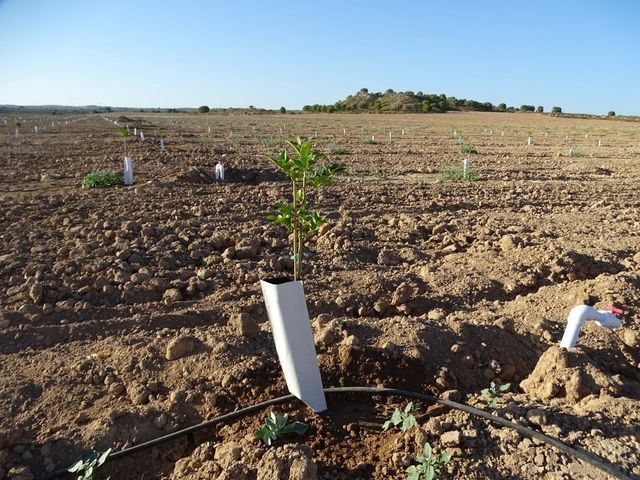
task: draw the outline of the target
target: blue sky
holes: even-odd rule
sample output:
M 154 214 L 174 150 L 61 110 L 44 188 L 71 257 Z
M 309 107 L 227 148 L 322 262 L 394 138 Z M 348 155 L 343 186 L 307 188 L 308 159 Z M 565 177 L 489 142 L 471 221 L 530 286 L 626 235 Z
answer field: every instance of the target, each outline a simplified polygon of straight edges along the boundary
M 0 104 L 91 104 L 150 107 L 171 107 L 207 105 L 214 107 L 243 106 L 299 108 L 308 103 L 332 103 L 366 86 L 370 91 L 413 90 L 518 106 L 525 104 L 543 105 L 547 111 L 555 104 L 573 112 L 640 114 L 640 2 L 634 0 L 590 1 L 402 1 L 300 1 L 91 0 L 0 0 Z

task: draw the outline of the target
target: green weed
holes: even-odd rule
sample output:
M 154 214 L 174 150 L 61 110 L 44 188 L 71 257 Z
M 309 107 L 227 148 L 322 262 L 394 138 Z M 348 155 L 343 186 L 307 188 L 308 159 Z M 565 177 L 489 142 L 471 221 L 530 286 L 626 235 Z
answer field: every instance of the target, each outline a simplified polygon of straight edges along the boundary
M 481 400 L 485 402 L 489 406 L 494 409 L 497 405 L 498 400 L 502 394 L 508 391 L 510 387 L 510 383 L 506 383 L 498 387 L 494 382 L 491 382 L 490 387 L 485 389 L 481 390 Z
M 96 470 L 104 464 L 112 449 L 109 449 L 103 453 L 97 452 L 92 452 L 83 459 L 78 461 L 70 467 L 69 466 L 68 472 L 73 473 L 79 473 L 77 480 L 94 480 L 95 469 Z M 105 479 L 109 480 L 109 478 Z
M 106 187 L 123 184 L 124 182 L 123 178 L 121 174 L 115 172 L 99 171 L 95 171 L 86 175 L 82 181 L 82 187 L 85 188 Z
M 466 174 L 463 168 L 456 168 L 453 167 L 444 169 L 441 173 L 442 180 L 462 181 L 466 181 L 473 182 L 479 178 L 479 174 L 476 170 L 467 169 Z
M 307 425 L 300 422 L 289 422 L 287 413 L 282 415 L 271 412 L 265 420 L 265 425 L 259 430 L 255 432 L 255 436 L 262 438 L 265 445 L 270 446 L 283 434 L 294 433 L 302 436 L 307 430 Z
M 442 468 L 449 462 L 452 456 L 451 452 L 444 452 L 437 456 L 433 455 L 431 447 L 429 443 L 425 443 L 422 454 L 414 459 L 419 464 L 409 466 L 407 470 L 407 480 L 434 480 L 439 479 L 442 472 Z
M 396 408 L 389 420 L 384 423 L 382 427 L 383 431 L 387 431 L 392 425 L 396 427 L 400 426 L 400 430 L 404 432 L 412 428 L 417 425 L 416 420 L 414 416 L 411 412 L 413 408 L 413 403 L 409 402 L 405 407 L 403 412 Z

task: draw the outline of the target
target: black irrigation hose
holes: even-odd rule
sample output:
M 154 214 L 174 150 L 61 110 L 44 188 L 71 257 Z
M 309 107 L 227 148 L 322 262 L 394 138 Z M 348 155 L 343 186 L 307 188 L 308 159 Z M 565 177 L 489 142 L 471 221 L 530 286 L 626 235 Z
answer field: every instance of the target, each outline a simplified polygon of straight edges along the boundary
M 515 430 L 524 436 L 534 438 L 554 447 L 567 454 L 583 461 L 617 479 L 626 480 L 632 480 L 615 466 L 584 450 L 571 447 L 552 437 L 476 408 L 463 404 L 443 399 L 430 395 L 401 389 L 381 387 L 331 387 L 324 389 L 325 393 L 360 393 L 385 394 L 418 399 L 432 403 L 438 403 L 454 409 L 466 412 L 470 414 Z M 228 413 L 192 426 L 171 433 L 110 454 L 107 461 L 117 459 L 155 446 L 180 437 L 257 411 L 267 407 L 295 399 L 295 395 L 285 395 Z M 69 472 L 65 469 L 55 471 L 38 478 L 38 480 L 51 480 L 60 477 Z

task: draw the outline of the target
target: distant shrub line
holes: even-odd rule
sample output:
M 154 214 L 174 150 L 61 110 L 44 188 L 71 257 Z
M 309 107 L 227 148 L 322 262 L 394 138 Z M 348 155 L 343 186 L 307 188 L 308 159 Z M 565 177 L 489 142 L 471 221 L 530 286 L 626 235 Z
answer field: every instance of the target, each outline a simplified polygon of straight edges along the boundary
M 340 100 L 333 104 L 324 105 L 318 104 L 303 106 L 303 112 L 324 112 L 328 113 L 341 112 L 386 112 L 391 113 L 395 112 L 412 113 L 443 113 L 449 111 L 514 112 L 519 111 L 544 113 L 543 106 L 522 105 L 518 108 L 502 103 L 495 105 L 490 102 L 481 102 L 469 99 L 460 99 L 442 94 L 426 94 L 420 91 L 416 93 L 412 91 L 399 92 L 389 89 L 384 92 L 369 93 L 368 89 L 364 88 L 354 95 L 350 95 L 344 100 Z M 561 107 L 553 107 L 552 112 L 561 113 Z

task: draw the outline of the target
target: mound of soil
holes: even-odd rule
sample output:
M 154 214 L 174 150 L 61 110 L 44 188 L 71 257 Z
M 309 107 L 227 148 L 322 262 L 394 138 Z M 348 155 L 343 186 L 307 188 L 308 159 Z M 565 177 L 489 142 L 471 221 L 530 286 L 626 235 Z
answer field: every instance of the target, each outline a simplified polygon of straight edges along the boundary
M 556 398 L 563 398 L 567 401 L 574 403 L 589 395 L 604 393 L 621 394 L 621 386 L 596 366 L 586 353 L 579 351 L 569 351 L 554 346 L 548 349 L 540 358 L 533 372 L 519 384 L 522 390 L 532 398 L 542 401 L 546 401 Z

